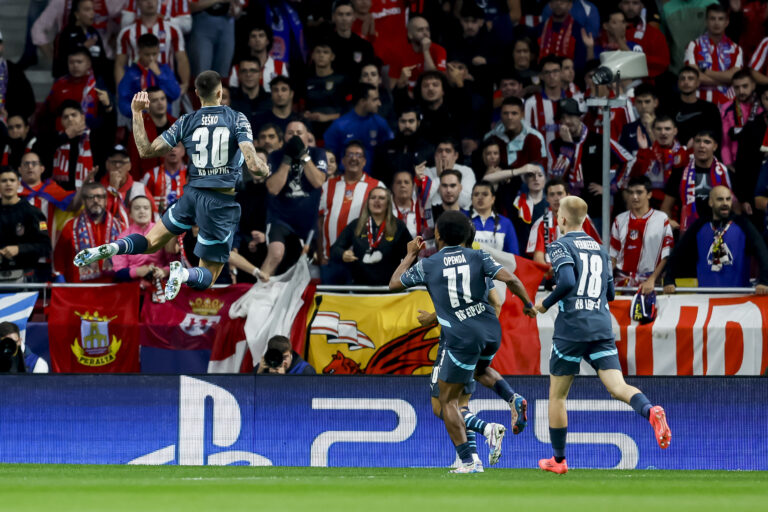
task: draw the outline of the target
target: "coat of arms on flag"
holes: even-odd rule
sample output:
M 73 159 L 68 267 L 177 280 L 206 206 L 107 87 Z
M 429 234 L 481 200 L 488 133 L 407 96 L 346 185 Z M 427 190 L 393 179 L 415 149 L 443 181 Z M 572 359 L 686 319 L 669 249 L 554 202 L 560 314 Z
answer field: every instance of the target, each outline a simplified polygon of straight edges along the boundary
M 110 340 L 108 323 L 118 317 L 100 316 L 97 310 L 92 313 L 88 312 L 84 314 L 75 311 L 75 315 L 81 318 L 80 333 L 80 339 L 76 338 L 71 346 L 72 351 L 79 363 L 88 366 L 103 366 L 115 361 L 117 353 L 123 343 L 113 334 Z

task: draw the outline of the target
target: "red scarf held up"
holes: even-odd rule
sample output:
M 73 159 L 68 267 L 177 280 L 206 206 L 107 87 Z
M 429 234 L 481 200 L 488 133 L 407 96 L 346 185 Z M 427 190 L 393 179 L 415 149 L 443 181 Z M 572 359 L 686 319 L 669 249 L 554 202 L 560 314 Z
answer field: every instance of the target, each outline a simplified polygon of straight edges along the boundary
M 82 186 L 88 174 L 93 168 L 93 161 L 90 143 L 90 131 L 86 130 L 78 139 L 78 153 L 74 179 L 77 190 Z M 54 156 L 53 171 L 53 179 L 60 184 L 69 182 L 70 141 L 68 140 L 57 149 Z
M 560 57 L 574 58 L 576 42 L 573 32 L 574 26 L 574 19 L 569 13 L 562 23 L 559 31 L 554 31 L 553 26 L 553 17 L 548 18 L 543 27 L 542 34 L 539 39 L 540 51 L 539 61 L 547 55 L 554 55 Z

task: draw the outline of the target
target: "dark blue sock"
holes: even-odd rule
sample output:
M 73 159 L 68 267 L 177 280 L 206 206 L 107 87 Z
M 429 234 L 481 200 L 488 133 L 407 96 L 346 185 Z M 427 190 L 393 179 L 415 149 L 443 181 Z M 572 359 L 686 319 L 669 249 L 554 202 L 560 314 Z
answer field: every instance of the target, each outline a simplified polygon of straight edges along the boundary
M 630 402 L 630 406 L 640 415 L 649 420 L 650 410 L 652 405 L 645 395 L 642 393 L 638 393 L 631 397 Z
M 472 447 L 468 441 L 462 444 L 455 447 L 456 450 L 459 457 L 462 461 L 462 463 L 473 463 L 473 455 L 476 451 L 472 449 Z
M 467 431 L 471 431 L 476 432 L 483 434 L 487 424 L 488 423 L 474 415 L 468 408 L 465 407 L 460 410 L 462 416 L 464 420 Z
M 143 235 L 136 233 L 129 235 L 114 242 L 118 247 L 118 251 L 117 254 L 142 254 L 147 250 L 148 246 L 147 240 Z
M 468 443 L 472 449 L 473 453 L 477 451 L 476 434 L 474 431 L 467 430 L 466 434 Z
M 514 391 L 506 380 L 502 378 L 494 384 L 494 390 L 498 396 L 507 402 L 512 402 L 515 392 Z
M 565 459 L 565 452 L 567 431 L 567 427 L 563 428 L 550 428 L 549 429 L 551 441 L 555 458 L 558 463 Z
M 212 273 L 207 269 L 203 267 L 196 267 L 188 269 L 189 277 L 186 283 L 190 288 L 201 290 L 205 290 L 209 288 L 213 279 Z

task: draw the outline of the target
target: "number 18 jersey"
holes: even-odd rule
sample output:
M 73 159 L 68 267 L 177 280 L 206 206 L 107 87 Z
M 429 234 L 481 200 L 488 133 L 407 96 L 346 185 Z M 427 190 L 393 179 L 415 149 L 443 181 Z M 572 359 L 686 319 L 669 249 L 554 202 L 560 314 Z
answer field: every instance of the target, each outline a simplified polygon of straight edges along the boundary
M 555 273 L 564 265 L 573 265 L 576 282 L 576 287 L 558 303 L 559 308 L 554 330 L 554 338 L 576 342 L 614 339 L 607 297 L 609 288 L 613 296 L 613 281 L 611 265 L 607 255 L 593 238 L 584 232 L 568 232 L 547 246 L 547 251 Z
M 240 177 L 244 158 L 239 148 L 239 143 L 253 140 L 251 125 L 245 115 L 226 106 L 206 106 L 195 112 L 183 115 L 169 128 L 161 136 L 166 143 L 173 147 L 182 142 L 190 159 L 188 170 L 188 185 L 197 188 L 233 188 Z

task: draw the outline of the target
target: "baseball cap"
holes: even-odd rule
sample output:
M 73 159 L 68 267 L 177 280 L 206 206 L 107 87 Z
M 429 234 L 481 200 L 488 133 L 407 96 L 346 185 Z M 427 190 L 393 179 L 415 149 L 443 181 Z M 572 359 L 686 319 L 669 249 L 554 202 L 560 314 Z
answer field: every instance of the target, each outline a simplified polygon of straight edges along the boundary
M 575 99 L 571 98 L 565 98 L 558 101 L 557 117 L 558 119 L 564 115 L 582 116 L 582 114 L 578 103 Z
M 642 295 L 639 290 L 633 298 L 631 302 L 630 314 L 631 320 L 637 321 L 641 324 L 646 324 L 654 321 L 656 317 L 656 295 L 654 291 L 646 295 Z
M 115 155 L 120 154 L 126 157 L 130 157 L 130 155 L 126 147 L 120 144 L 117 144 L 111 148 L 107 156 L 111 157 Z

